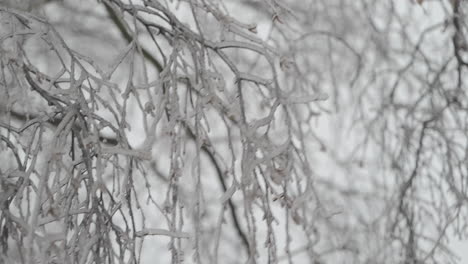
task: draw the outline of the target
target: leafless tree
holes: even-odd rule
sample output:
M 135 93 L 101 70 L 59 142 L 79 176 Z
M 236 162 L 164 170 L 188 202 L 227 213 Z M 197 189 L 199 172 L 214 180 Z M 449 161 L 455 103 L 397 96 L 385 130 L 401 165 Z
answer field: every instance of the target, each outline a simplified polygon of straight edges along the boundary
M 389 0 L 318 0 L 314 1 L 244 0 L 107 0 L 55 1 L 1 0 L 0 5 L 0 263 L 337 263 L 458 263 L 449 241 L 467 237 L 467 152 L 468 148 L 466 74 L 468 64 L 466 11 L 468 4 L 461 0 Z

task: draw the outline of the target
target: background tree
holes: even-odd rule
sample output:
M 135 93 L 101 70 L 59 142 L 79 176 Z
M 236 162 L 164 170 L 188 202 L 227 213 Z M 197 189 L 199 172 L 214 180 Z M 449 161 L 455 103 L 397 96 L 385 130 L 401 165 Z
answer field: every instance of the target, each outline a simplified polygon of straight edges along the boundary
M 458 263 L 449 240 L 466 238 L 467 210 L 466 119 L 466 2 L 461 0 L 413 1 L 337 0 L 301 1 L 222 1 L 218 0 L 150 1 L 122 0 L 43 1 L 9 0 L 0 2 L 0 92 L 0 160 L 0 263 L 151 263 L 157 260 L 162 263 L 417 263 Z

